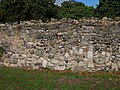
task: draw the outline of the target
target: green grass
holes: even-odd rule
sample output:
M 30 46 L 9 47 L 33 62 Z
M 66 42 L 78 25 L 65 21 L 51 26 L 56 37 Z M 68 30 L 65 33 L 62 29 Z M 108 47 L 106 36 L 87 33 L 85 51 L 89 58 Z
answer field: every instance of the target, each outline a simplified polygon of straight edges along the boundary
M 22 69 L 16 68 L 14 68 L 0 67 L 0 90 L 120 90 L 120 77 L 117 75 L 109 75 L 105 74 L 101 75 L 81 75 L 73 73 L 60 73 L 62 74 L 53 73 L 43 72 L 39 70 L 32 70 L 30 71 Z

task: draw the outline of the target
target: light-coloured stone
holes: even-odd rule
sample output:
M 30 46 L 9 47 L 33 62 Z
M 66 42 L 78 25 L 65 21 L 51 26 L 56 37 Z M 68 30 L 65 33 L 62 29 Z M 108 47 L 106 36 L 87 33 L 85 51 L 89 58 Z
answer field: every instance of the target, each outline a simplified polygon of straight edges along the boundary
M 46 68 L 48 62 L 46 61 L 48 60 L 43 60 L 42 67 Z
M 106 54 L 107 53 L 103 51 L 101 54 L 101 55 L 105 56 Z
M 60 66 L 64 66 L 65 65 L 65 61 L 59 61 L 58 64 Z
M 118 52 L 120 53 L 120 45 L 119 48 Z
M 28 56 L 25 54 L 20 55 L 24 58 L 26 58 Z
M 60 57 L 59 55 L 59 59 L 63 61 L 64 59 L 65 61 L 65 57 L 61 55 Z
M 105 57 L 105 63 L 109 62 L 110 61 L 110 57 Z
M 87 66 L 89 68 L 94 68 L 94 65 L 93 60 L 90 60 Z
M 78 54 L 78 52 L 76 47 L 72 47 L 73 53 Z
M 120 61 L 117 61 L 117 65 L 119 69 L 120 67 Z
M 108 18 L 107 17 L 103 17 L 102 20 L 108 20 Z
M 68 52 L 65 53 L 65 58 L 68 58 L 70 56 Z
M 89 51 L 93 51 L 94 47 L 95 46 L 89 46 Z
M 87 56 L 88 59 L 93 59 L 93 51 L 88 51 Z
M 106 63 L 105 62 L 106 66 L 111 66 L 112 64 L 112 62 L 110 61 Z
M 87 70 L 85 69 L 87 68 L 85 63 L 84 62 L 80 62 L 74 66 L 72 70 L 75 72 L 83 71 Z
M 55 70 L 65 70 L 66 67 L 65 66 L 61 66 L 57 65 L 55 68 Z
M 79 54 L 83 54 L 83 49 L 81 47 L 79 50 Z
M 51 59 L 51 61 L 50 62 L 54 64 L 57 64 L 58 62 L 59 61 L 55 59 Z
M 13 59 L 16 59 L 20 56 L 18 54 L 14 54 L 10 57 Z
M 107 57 L 110 57 L 111 55 L 108 51 L 106 54 Z
M 56 65 L 50 62 L 48 62 L 47 65 L 49 67 L 54 67 Z
M 69 50 L 70 54 L 72 55 L 73 54 L 73 50 Z
M 7 54 L 12 55 L 14 53 L 12 52 L 7 52 Z

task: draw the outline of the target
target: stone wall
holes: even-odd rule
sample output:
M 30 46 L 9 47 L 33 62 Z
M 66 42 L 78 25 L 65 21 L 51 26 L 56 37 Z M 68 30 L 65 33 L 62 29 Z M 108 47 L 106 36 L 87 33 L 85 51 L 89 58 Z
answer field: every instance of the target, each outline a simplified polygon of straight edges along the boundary
M 74 71 L 114 71 L 112 70 L 119 71 L 120 69 L 120 20 L 116 20 L 106 19 L 104 18 L 103 20 L 95 19 L 82 19 L 78 20 L 64 19 L 57 21 L 53 19 L 48 23 L 41 23 L 41 21 L 33 21 L 35 20 L 22 22 L 19 24 L 15 23 L 11 24 L 0 24 L 0 46 L 5 47 L 3 48 L 7 50 L 6 51 L 0 61 L 0 66 L 15 67 L 22 67 L 30 69 L 38 69 L 42 67 L 57 70 L 61 70 L 70 69 Z

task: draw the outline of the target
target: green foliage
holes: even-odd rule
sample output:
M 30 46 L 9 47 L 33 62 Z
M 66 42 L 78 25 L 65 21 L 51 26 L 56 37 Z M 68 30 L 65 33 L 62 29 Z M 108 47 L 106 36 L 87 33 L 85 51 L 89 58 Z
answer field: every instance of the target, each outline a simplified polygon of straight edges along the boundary
M 55 18 L 60 19 L 64 18 L 79 19 L 85 17 L 85 18 L 96 17 L 100 18 L 104 17 L 104 16 L 113 18 L 115 17 L 119 17 L 120 15 L 120 0 L 100 0 L 100 3 L 95 10 L 93 6 L 87 6 L 83 3 L 79 2 L 64 2 L 61 7 L 57 6 L 54 5 L 54 0 L 2 0 L 0 4 L 0 22 L 11 22 L 29 20 L 37 20 L 41 19 L 44 22 L 51 19 L 51 18 Z
M 87 17 L 93 17 L 94 15 L 94 8 L 92 7 L 85 6 L 83 3 L 79 2 L 80 3 L 76 2 L 73 3 L 69 2 L 64 2 L 62 5 L 62 7 L 60 7 L 57 15 L 58 19 L 65 18 L 79 19 L 83 17 L 89 18 Z
M 5 0 L 1 2 L 0 5 L 0 22 L 11 22 L 20 21 L 27 20 L 36 19 L 36 20 L 40 19 L 44 20 L 42 19 L 46 19 L 46 20 L 51 18 L 55 18 L 56 13 L 55 6 L 53 2 L 53 0 Z
M 120 0 L 100 0 L 100 3 L 95 10 L 95 13 L 96 17 L 100 17 L 101 18 L 106 16 L 107 17 L 113 18 L 118 17 L 120 17 Z

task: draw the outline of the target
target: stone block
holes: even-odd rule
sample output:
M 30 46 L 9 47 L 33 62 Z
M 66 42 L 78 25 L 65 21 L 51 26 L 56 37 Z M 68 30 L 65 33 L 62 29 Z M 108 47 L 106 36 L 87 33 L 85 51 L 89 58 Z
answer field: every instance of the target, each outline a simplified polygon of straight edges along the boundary
M 118 67 L 117 64 L 113 63 L 112 62 L 112 66 L 111 70 L 113 70 L 118 71 Z
M 87 66 L 89 68 L 94 68 L 95 66 L 93 62 L 93 60 L 90 60 Z
M 59 61 L 55 59 L 51 59 L 50 62 L 54 64 L 57 64 L 58 62 Z
M 81 47 L 79 50 L 79 54 L 83 54 L 83 49 Z
M 43 60 L 42 67 L 46 68 L 48 61 L 47 60 Z
M 65 66 L 61 66 L 58 65 L 53 69 L 58 70 L 65 70 L 67 68 Z
M 88 51 L 87 56 L 88 59 L 93 59 L 93 51 Z
M 69 58 L 70 56 L 68 52 L 65 53 L 65 58 Z

